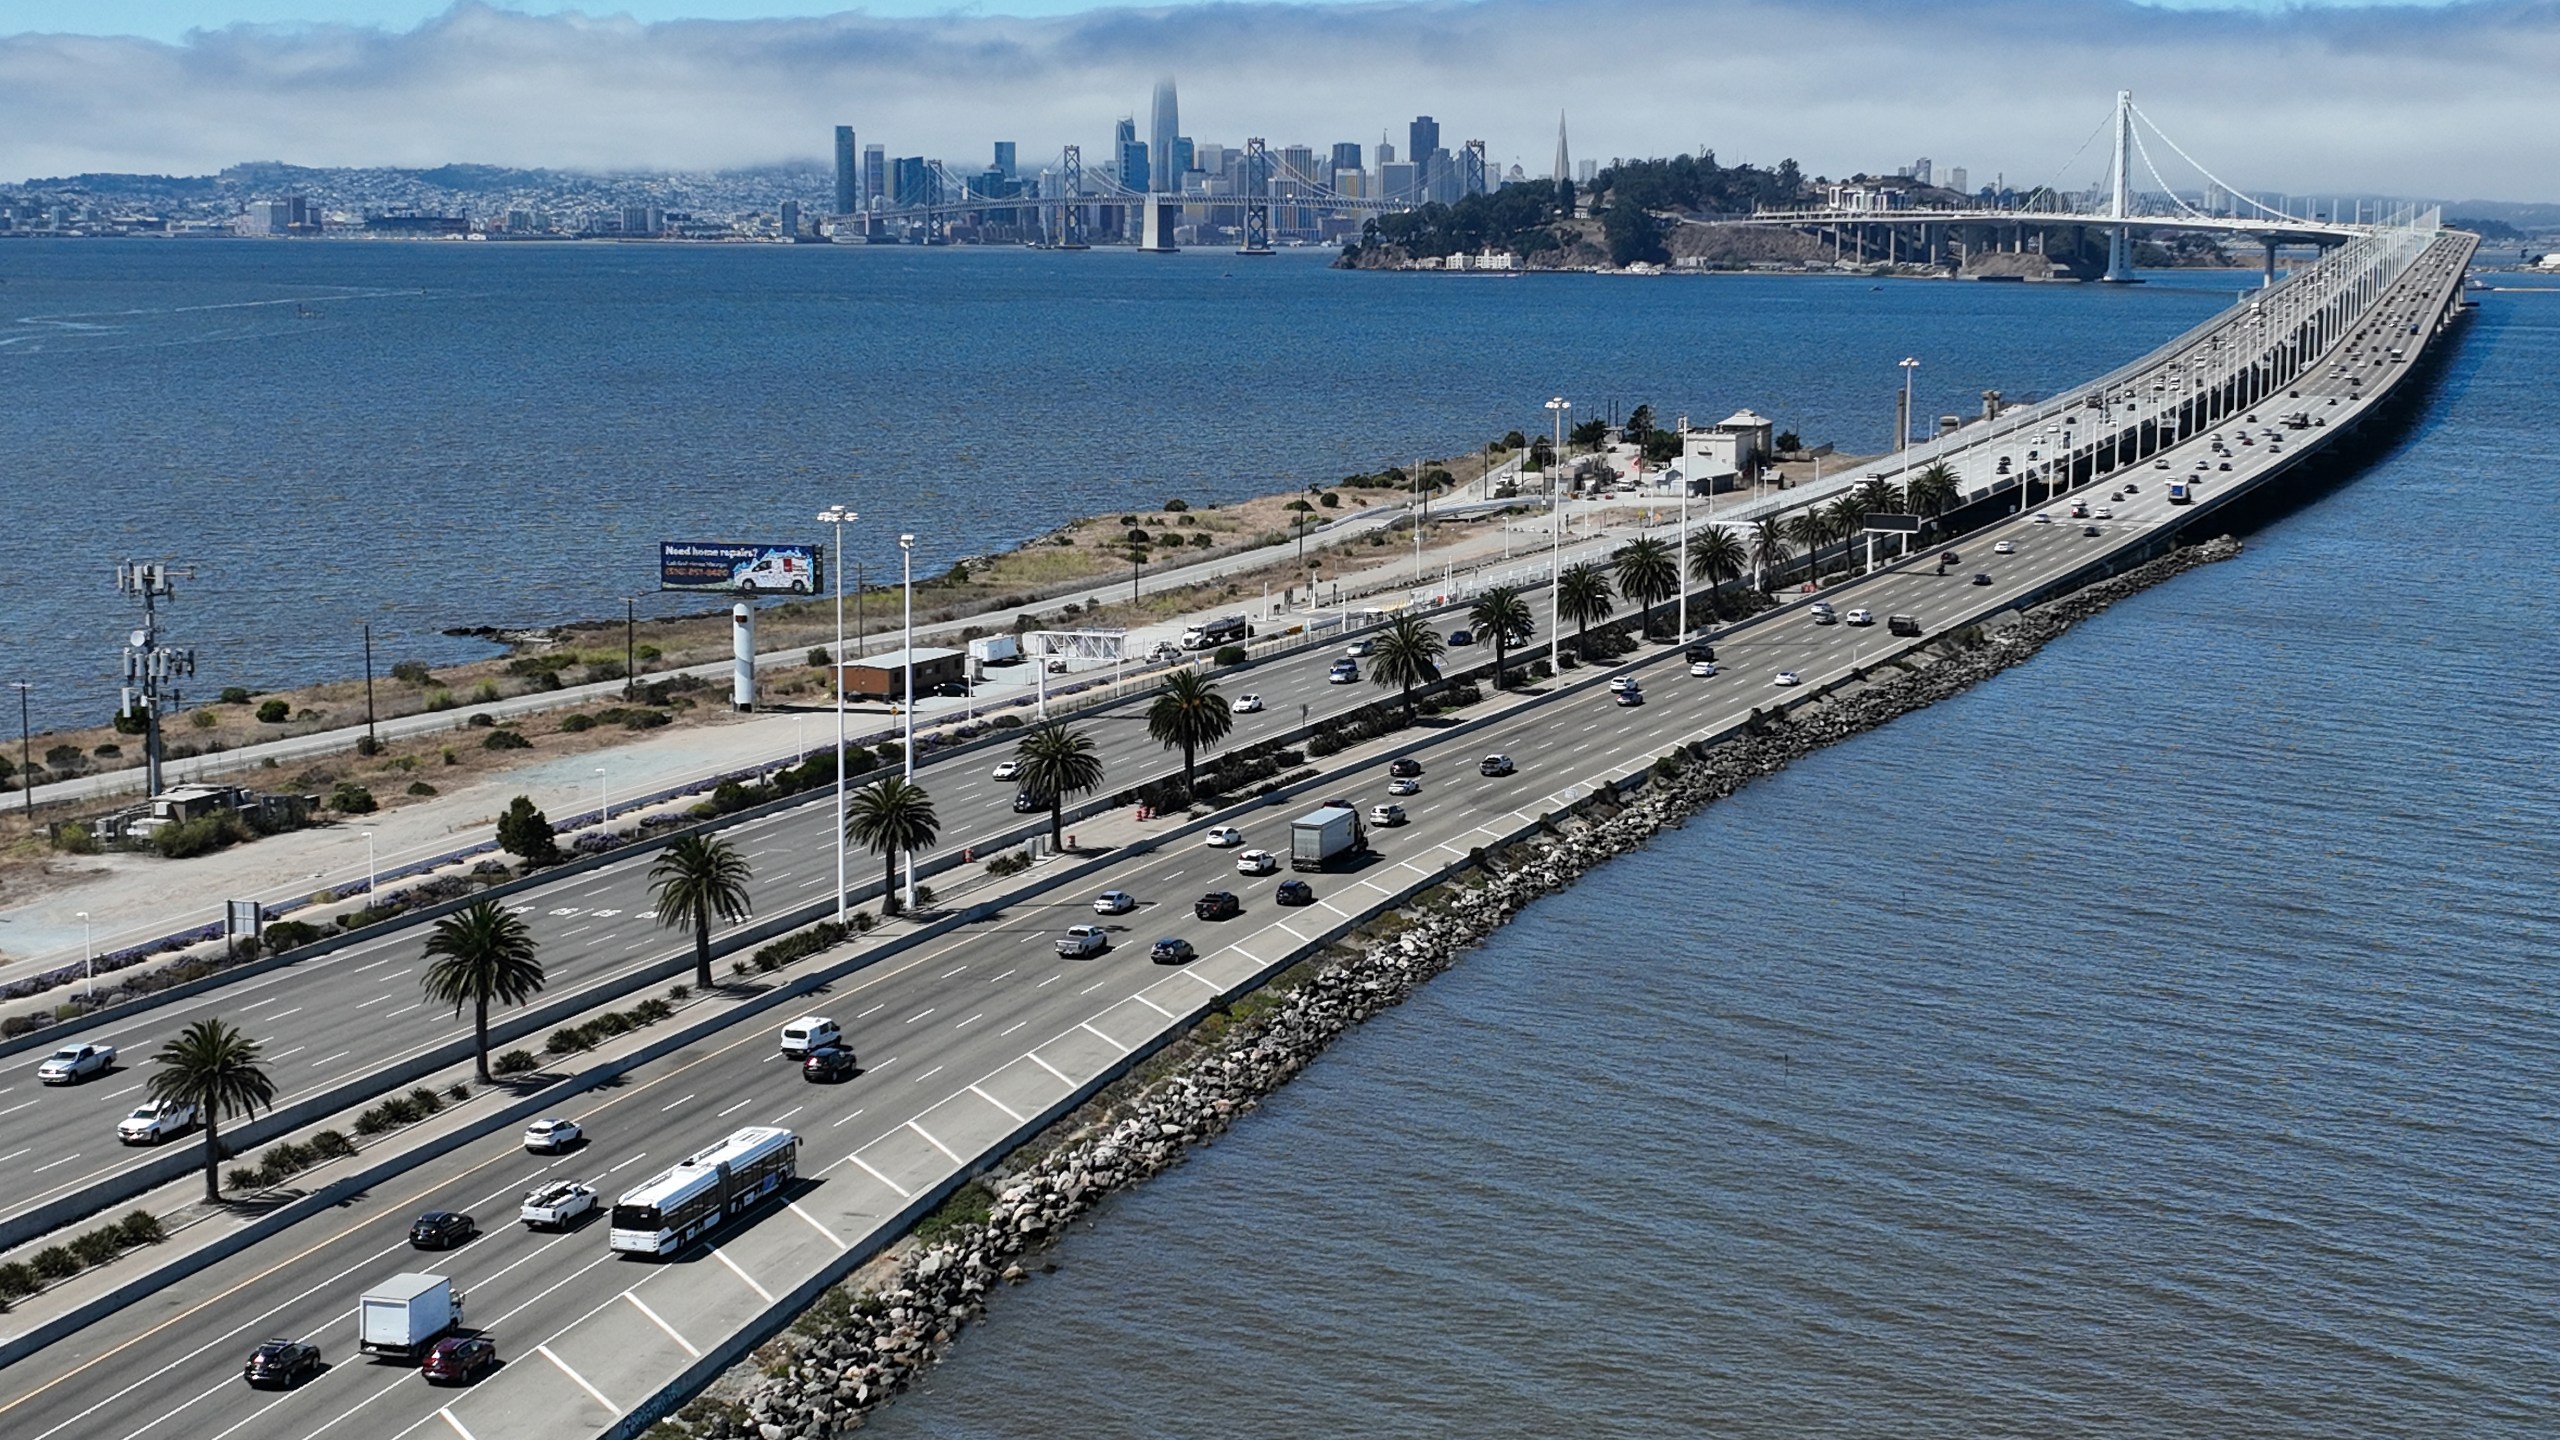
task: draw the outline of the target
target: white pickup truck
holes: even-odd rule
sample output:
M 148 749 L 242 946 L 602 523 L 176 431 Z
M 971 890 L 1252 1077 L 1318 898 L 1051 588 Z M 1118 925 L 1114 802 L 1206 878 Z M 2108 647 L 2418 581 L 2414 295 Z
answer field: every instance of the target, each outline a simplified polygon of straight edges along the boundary
M 123 1144 L 158 1144 L 185 1132 L 196 1124 L 196 1111 L 193 1105 L 178 1100 L 151 1100 L 138 1106 L 117 1125 L 117 1136 Z
M 559 1181 L 543 1185 L 527 1193 L 519 1210 L 519 1219 L 529 1227 L 537 1229 L 564 1229 L 597 1207 L 597 1193 L 590 1187 L 575 1181 Z
M 37 1075 L 40 1082 L 49 1085 L 73 1083 L 89 1075 L 102 1074 L 113 1068 L 117 1052 L 113 1046 L 84 1043 L 60 1048 L 39 1065 Z

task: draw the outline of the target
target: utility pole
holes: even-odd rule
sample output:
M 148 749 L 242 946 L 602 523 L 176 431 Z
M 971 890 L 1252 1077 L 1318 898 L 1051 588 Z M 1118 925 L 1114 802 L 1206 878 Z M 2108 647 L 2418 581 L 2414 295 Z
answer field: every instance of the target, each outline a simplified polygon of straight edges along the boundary
M 175 569 L 161 562 L 126 561 L 117 567 L 119 593 L 141 597 L 145 610 L 142 626 L 130 633 L 125 653 L 125 677 L 121 713 L 129 714 L 140 707 L 146 723 L 146 783 L 151 797 L 163 792 L 161 719 L 164 685 L 195 674 L 194 650 L 161 645 L 156 601 L 174 596 L 173 578 L 194 578 L 193 568 Z M 169 689 L 166 698 L 171 705 L 179 702 L 177 692 Z
M 30 681 L 9 682 L 19 692 L 21 703 L 22 753 L 19 775 L 24 814 L 32 818 L 32 780 L 29 773 L 30 752 L 31 748 L 28 694 L 33 687 Z
M 626 681 L 624 698 L 627 703 L 634 697 L 636 684 L 636 597 L 626 597 Z

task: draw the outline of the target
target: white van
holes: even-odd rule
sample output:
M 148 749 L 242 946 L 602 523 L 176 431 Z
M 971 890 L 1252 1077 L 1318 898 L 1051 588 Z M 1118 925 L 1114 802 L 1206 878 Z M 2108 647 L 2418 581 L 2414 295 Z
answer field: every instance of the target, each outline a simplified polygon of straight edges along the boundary
M 780 1032 L 780 1049 L 785 1055 L 804 1056 L 811 1051 L 841 1044 L 842 1033 L 837 1023 L 824 1017 L 806 1016 L 787 1023 Z

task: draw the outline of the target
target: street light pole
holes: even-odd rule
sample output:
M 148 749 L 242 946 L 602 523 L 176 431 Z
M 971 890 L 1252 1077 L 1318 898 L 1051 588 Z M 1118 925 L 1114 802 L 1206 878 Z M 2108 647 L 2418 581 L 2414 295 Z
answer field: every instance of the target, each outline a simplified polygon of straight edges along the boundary
M 378 736 L 376 730 L 376 716 L 373 653 L 370 638 L 370 624 L 362 621 L 367 711 L 367 748 L 378 746 Z
M 84 926 L 84 999 L 94 999 L 94 928 L 90 913 L 85 911 L 76 913 Z
M 1688 418 L 1683 414 L 1678 419 L 1681 439 L 1680 504 L 1679 539 L 1676 582 L 1679 596 L 1676 635 L 1685 642 L 1690 630 L 1687 624 L 1689 580 L 1687 557 L 1689 538 L 1688 505 L 1689 493 L 1692 483 Z
M 1560 674 L 1560 566 L 1561 500 L 1554 488 L 1553 471 L 1563 458 L 1563 423 L 1571 403 L 1559 395 L 1544 403 L 1552 415 L 1555 440 L 1547 475 L 1551 530 L 1550 581 L 1550 676 Z
M 1899 363 L 1904 375 L 1904 388 L 1900 432 L 1896 451 L 1908 450 L 1911 442 L 1912 394 L 1913 373 L 1920 363 L 1915 358 L 1907 357 Z
M 912 785 L 915 766 L 914 739 L 915 698 L 914 693 L 914 650 L 912 588 L 912 548 L 916 538 L 913 533 L 901 533 L 897 540 L 901 551 L 905 615 L 904 674 L 902 696 L 905 716 L 902 758 L 904 779 Z M 915 857 L 910 847 L 905 854 L 904 889 L 904 911 L 912 916 L 915 904 Z
M 839 504 L 819 513 L 818 520 L 834 527 L 836 558 L 836 585 L 835 608 L 836 647 L 832 657 L 834 673 L 832 691 L 836 725 L 834 846 L 836 866 L 836 919 L 839 926 L 848 922 L 846 815 L 847 805 L 847 779 L 845 763 L 846 733 L 844 671 L 846 664 L 844 620 L 844 593 L 846 562 L 843 528 L 846 523 L 858 519 L 858 515 Z
M 378 869 L 374 832 L 370 830 L 360 832 L 366 843 L 368 858 L 367 864 L 368 878 L 365 892 L 367 908 L 371 908 L 377 883 Z
M 599 778 L 600 819 L 599 824 L 600 829 L 609 823 L 610 817 L 609 794 L 607 787 L 607 773 L 605 768 L 600 766 L 595 771 Z
M 624 696 L 626 702 L 632 699 L 636 692 L 636 597 L 626 597 L 626 682 Z

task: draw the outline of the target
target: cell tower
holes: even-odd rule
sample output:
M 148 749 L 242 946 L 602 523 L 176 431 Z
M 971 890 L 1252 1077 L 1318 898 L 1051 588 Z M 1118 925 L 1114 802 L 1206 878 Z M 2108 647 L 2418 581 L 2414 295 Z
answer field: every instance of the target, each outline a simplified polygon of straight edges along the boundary
M 176 569 L 160 562 L 127 561 L 117 566 L 118 593 L 141 598 L 145 610 L 142 626 L 130 632 L 124 652 L 124 682 L 120 714 L 129 716 L 140 710 L 146 725 L 146 768 L 148 795 L 157 796 L 163 791 L 161 717 L 164 704 L 173 707 L 182 701 L 172 682 L 195 676 L 195 651 L 161 644 L 157 601 L 174 597 L 174 578 L 194 578 L 194 569 Z

